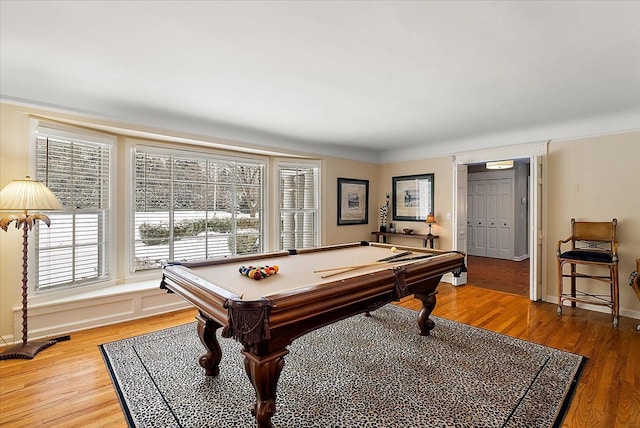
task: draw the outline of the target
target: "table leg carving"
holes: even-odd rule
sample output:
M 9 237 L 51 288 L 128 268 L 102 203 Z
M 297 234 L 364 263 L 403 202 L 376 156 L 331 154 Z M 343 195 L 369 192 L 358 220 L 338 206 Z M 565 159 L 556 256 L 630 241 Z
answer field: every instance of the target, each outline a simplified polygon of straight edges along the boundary
M 256 396 L 256 401 L 252 409 L 252 413 L 256 419 L 258 428 L 272 428 L 271 417 L 276 413 L 276 404 L 275 406 L 277 383 L 281 372 L 284 366 L 284 356 L 289 353 L 286 349 L 263 358 L 255 356 L 252 352 L 242 351 L 245 356 L 244 362 L 245 370 L 255 390 Z
M 219 373 L 219 366 L 222 356 L 222 351 L 216 336 L 216 332 L 222 325 L 201 315 L 197 315 L 196 318 L 198 321 L 197 331 L 201 341 L 207 350 L 207 353 L 199 357 L 199 365 L 204 368 L 207 376 L 217 376 Z
M 435 327 L 435 323 L 429 317 L 435 307 L 436 303 L 436 297 L 437 291 L 427 293 L 415 293 L 414 296 L 422 302 L 422 308 L 418 315 L 418 325 L 420 329 L 420 336 L 429 336 L 431 330 Z

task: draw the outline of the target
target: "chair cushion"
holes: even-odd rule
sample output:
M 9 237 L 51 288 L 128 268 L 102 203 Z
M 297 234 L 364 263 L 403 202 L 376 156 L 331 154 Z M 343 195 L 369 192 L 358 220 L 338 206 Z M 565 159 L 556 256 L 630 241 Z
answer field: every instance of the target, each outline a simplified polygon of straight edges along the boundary
M 603 263 L 612 263 L 613 258 L 613 254 L 607 251 L 593 250 L 571 250 L 573 251 L 568 251 L 561 254 L 559 258 L 574 260 Z

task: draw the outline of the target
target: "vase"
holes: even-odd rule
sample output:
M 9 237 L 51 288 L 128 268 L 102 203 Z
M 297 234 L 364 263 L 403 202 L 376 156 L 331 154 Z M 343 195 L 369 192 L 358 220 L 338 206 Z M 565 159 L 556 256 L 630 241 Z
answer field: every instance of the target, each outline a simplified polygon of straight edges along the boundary
M 385 225 L 381 225 L 379 231 L 385 233 L 387 231 L 386 228 L 386 226 Z

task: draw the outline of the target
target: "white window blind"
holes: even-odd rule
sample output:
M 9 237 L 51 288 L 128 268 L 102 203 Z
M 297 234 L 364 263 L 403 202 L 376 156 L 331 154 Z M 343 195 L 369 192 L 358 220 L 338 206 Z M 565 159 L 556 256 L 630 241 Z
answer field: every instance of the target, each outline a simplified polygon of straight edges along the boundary
M 319 184 L 319 167 L 315 164 L 295 164 L 279 163 L 280 219 L 280 249 L 308 248 L 317 246 L 319 241 L 319 210 L 318 206 Z
M 232 255 L 262 252 L 264 243 L 263 226 L 264 175 L 265 165 L 263 161 L 244 160 L 217 157 L 204 153 L 196 153 L 138 145 L 135 150 L 134 204 L 135 208 L 134 249 L 133 270 L 143 270 L 161 267 L 163 262 L 197 260 Z
M 110 253 L 111 209 L 111 174 L 112 144 L 103 142 L 109 140 L 110 136 L 93 136 L 38 125 L 36 137 L 36 178 L 48 186 L 64 206 L 64 210 L 48 212 L 51 223 L 51 227 L 39 226 L 37 230 L 37 271 L 36 290 L 40 291 L 68 286 L 83 285 L 111 279 Z

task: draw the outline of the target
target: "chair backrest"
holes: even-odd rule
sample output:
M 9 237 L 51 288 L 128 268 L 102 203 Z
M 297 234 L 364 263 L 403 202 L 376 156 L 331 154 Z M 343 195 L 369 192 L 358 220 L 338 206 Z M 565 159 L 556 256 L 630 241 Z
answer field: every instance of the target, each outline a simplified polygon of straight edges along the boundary
M 617 219 L 614 218 L 611 222 L 578 222 L 571 218 L 572 234 L 571 239 L 573 248 L 576 249 L 576 242 L 583 242 L 587 247 L 595 249 L 605 249 L 610 251 L 614 248 L 614 244 L 617 243 L 616 235 Z M 601 243 L 609 247 L 607 248 L 602 248 Z

